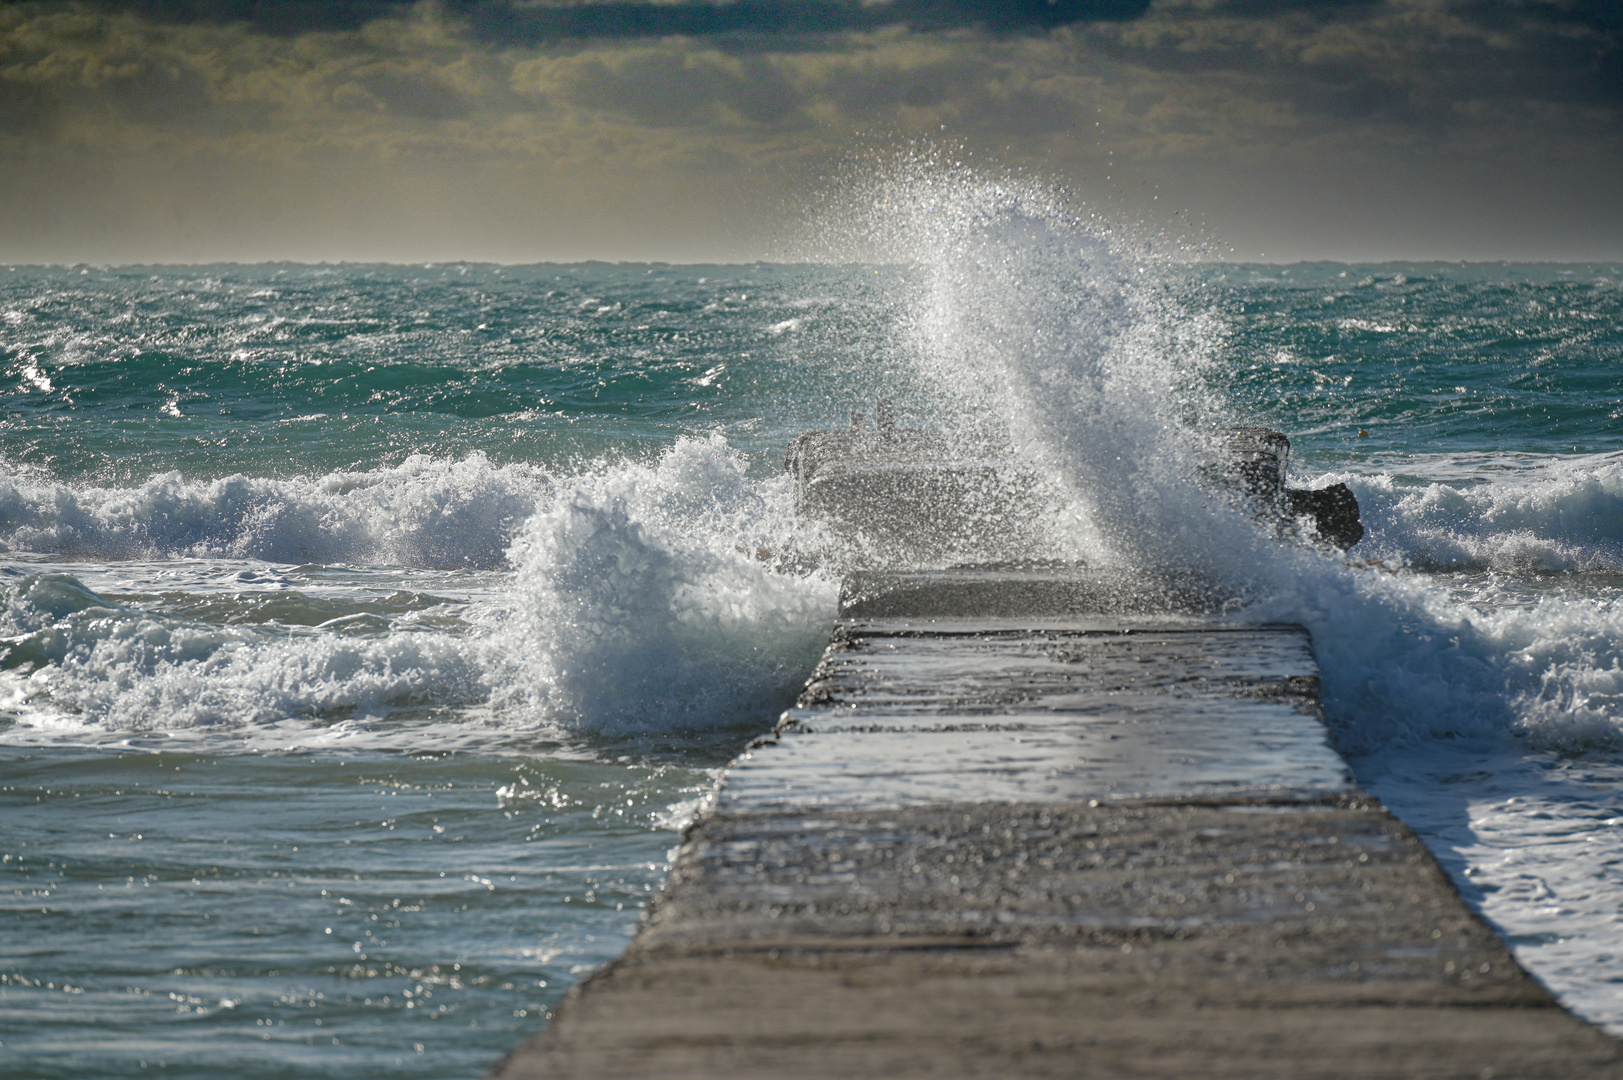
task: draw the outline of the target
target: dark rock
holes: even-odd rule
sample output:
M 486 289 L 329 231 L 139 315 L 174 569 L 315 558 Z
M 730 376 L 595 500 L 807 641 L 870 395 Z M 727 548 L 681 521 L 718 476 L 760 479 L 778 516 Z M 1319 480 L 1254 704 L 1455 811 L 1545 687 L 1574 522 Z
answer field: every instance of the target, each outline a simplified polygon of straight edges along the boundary
M 1358 543 L 1364 534 L 1356 498 L 1345 483 L 1337 483 L 1318 490 L 1289 490 L 1285 492 L 1288 513 L 1297 520 L 1306 519 L 1319 537 L 1345 550 Z

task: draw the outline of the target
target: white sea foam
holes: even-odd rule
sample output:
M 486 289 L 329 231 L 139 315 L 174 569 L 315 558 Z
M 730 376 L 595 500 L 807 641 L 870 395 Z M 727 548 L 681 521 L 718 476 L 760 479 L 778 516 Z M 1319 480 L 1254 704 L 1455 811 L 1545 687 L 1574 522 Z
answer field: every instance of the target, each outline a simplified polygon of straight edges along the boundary
M 761 485 L 746 478 L 744 461 L 717 435 L 706 440 L 682 439 L 651 466 L 628 466 L 576 480 L 551 508 L 533 519 L 510 553 L 518 571 L 514 602 L 501 634 L 507 683 L 498 700 L 508 707 L 524 702 L 595 731 L 620 732 L 756 722 L 786 704 L 827 640 L 838 584 L 821 577 L 783 574 L 757 556 L 780 545 L 788 528 L 788 489 L 782 479 Z
M 1575 753 L 1623 749 L 1623 611 L 1605 597 L 1544 598 L 1528 606 L 1482 606 L 1457 599 L 1424 575 L 1348 566 L 1310 551 L 1280 551 L 1260 586 L 1249 612 L 1255 617 L 1303 623 L 1312 632 L 1330 718 L 1343 750 L 1354 755 L 1369 754 L 1396 743 L 1415 745 L 1431 740 L 1517 738 L 1539 748 Z
M 1623 751 L 1623 608 L 1614 575 L 1623 568 L 1623 467 L 1612 457 L 1544 461 L 1538 468 L 1501 469 L 1486 461 L 1470 482 L 1400 484 L 1389 475 L 1330 474 L 1313 482 L 1347 481 L 1357 495 L 1368 536 L 1353 553 L 1372 564 L 1354 569 L 1293 551 L 1272 559 L 1259 612 L 1303 622 L 1313 630 L 1333 719 L 1349 753 L 1372 753 L 1391 741 L 1513 737 L 1531 748 L 1574 754 Z
M 1616 455 L 1549 460 L 1534 468 L 1484 469 L 1485 478 L 1472 483 L 1436 482 L 1420 486 L 1399 483 L 1390 475 L 1335 477 L 1352 485 L 1371 536 L 1364 548 L 1374 555 L 1425 568 L 1481 567 L 1521 571 L 1623 571 L 1623 463 Z
M 606 463 L 575 478 L 521 488 L 480 458 L 438 470 L 426 465 L 311 484 L 242 481 L 242 486 L 308 507 L 323 505 L 316 492 L 365 506 L 375 517 L 362 543 L 444 565 L 453 553 L 517 532 L 510 559 L 481 553 L 481 559 L 513 567 L 499 588 L 488 573 L 480 596 L 460 596 L 468 584 L 452 573 L 415 583 L 453 598 L 455 617 L 430 609 L 378 614 L 353 596 L 375 588 L 360 578 L 329 590 L 357 609 L 312 627 L 276 621 L 233 622 L 258 593 L 228 598 L 245 587 L 298 592 L 297 576 L 272 567 L 200 566 L 185 576 L 185 590 L 216 597 L 214 622 L 167 612 L 177 601 L 114 604 L 60 571 L 16 577 L 5 590 L 0 619 L 0 711 L 14 720 L 7 742 L 43 738 L 93 741 L 163 732 L 195 738 L 208 731 L 261 746 L 343 742 L 417 746 L 466 744 L 470 724 L 486 742 L 550 732 L 673 732 L 746 723 L 764 727 L 793 694 L 826 642 L 837 586 L 821 577 L 783 574 L 760 556 L 783 540 L 787 491 L 782 481 L 752 481 L 743 458 L 718 437 L 681 440 L 655 463 Z M 227 520 L 231 481 L 178 491 L 218 538 L 252 532 Z M 134 493 L 93 493 L 103 534 L 137 532 L 130 504 L 152 505 L 153 484 Z M 525 500 L 548 507 L 511 526 L 500 512 Z M 120 585 L 137 593 L 184 584 L 167 572 L 160 581 Z
M 302 718 L 317 726 L 412 705 L 468 703 L 484 697 L 484 675 L 470 649 L 452 635 L 395 631 L 366 639 L 327 632 L 216 625 L 173 618 L 106 601 L 65 573 L 24 576 L 6 589 L 0 628 L 5 634 L 3 690 L 7 711 L 23 726 L 8 741 L 27 740 L 31 735 L 99 741 L 111 736 L 219 728 L 233 731 Z
M 552 481 L 544 471 L 524 464 L 496 465 L 478 452 L 456 462 L 414 455 L 395 468 L 332 474 L 314 479 L 268 479 L 238 475 L 211 481 L 191 481 L 172 471 L 132 488 L 81 487 L 25 476 L 0 477 L 0 545 L 11 551 L 117 559 L 187 556 L 262 560 L 285 563 L 371 563 L 439 567 L 489 567 L 502 565 L 506 549 L 525 520 L 549 499 Z

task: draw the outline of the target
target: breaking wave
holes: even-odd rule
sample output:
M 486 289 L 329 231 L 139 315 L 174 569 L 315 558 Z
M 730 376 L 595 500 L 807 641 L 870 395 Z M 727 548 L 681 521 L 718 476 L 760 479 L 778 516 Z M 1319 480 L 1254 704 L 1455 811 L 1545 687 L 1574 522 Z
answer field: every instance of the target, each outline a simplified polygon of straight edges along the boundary
M 1240 422 L 1203 377 L 1226 330 L 1187 277 L 1139 253 L 1062 195 L 1037 183 L 979 176 L 968 169 L 905 168 L 865 195 L 871 234 L 911 261 L 924 281 L 910 331 L 916 366 L 938 390 L 937 413 L 947 425 L 998 422 L 1070 495 L 1075 508 L 1069 555 L 1089 562 L 1189 572 L 1221 585 L 1254 615 L 1308 625 L 1322 666 L 1326 704 L 1344 750 L 1357 754 L 1416 739 L 1517 737 L 1567 752 L 1623 748 L 1623 615 L 1606 595 L 1546 597 L 1535 603 L 1470 602 L 1419 571 L 1443 567 L 1613 571 L 1623 563 L 1623 468 L 1614 459 L 1557 465 L 1546 475 L 1490 484 L 1403 486 L 1381 475 L 1310 477 L 1309 487 L 1344 479 L 1360 497 L 1370 535 L 1352 554 L 1385 562 L 1352 566 L 1336 553 L 1279 543 L 1270 531 L 1196 482 L 1204 428 Z
M 760 556 L 783 539 L 787 488 L 750 479 L 744 457 L 716 437 L 680 440 L 654 463 L 610 463 L 564 481 L 478 459 L 443 465 L 417 460 L 395 470 L 308 483 L 236 479 L 191 487 L 163 477 L 130 492 L 78 492 L 58 505 L 97 507 L 99 514 L 36 514 L 30 540 L 55 539 L 70 554 L 92 534 L 145 554 L 161 543 L 178 552 L 309 560 L 311 539 L 288 551 L 314 515 L 349 527 L 320 529 L 321 554 L 358 561 L 391 552 L 399 564 L 458 568 L 428 579 L 444 595 L 399 593 L 372 601 L 312 595 L 326 567 L 203 568 L 205 595 L 149 593 L 109 600 L 67 572 L 16 575 L 0 592 L 0 707 L 26 728 L 14 737 L 98 738 L 153 732 L 250 732 L 259 740 L 280 724 L 293 745 L 344 739 L 414 746 L 499 742 L 510 736 L 678 732 L 769 721 L 793 696 L 825 644 L 838 586 L 819 576 L 783 574 Z M 464 595 L 463 564 L 489 568 L 479 595 Z
M 251 559 L 277 563 L 376 563 L 435 568 L 500 566 L 519 527 L 551 497 L 553 481 L 543 470 L 523 464 L 495 465 L 479 452 L 455 462 L 414 455 L 397 467 L 365 472 L 340 472 L 313 479 L 269 479 L 237 475 L 210 481 L 190 481 L 173 471 L 131 488 L 76 487 L 42 479 L 0 478 L 0 545 L 13 552 L 113 559 L 181 557 Z
M 442 706 L 479 700 L 485 680 L 473 654 L 452 636 L 390 632 L 375 640 L 330 634 L 293 635 L 260 629 L 214 626 L 156 615 L 106 601 L 66 574 L 27 576 L 7 590 L 5 616 L 4 707 L 25 723 L 26 734 L 89 739 L 162 731 L 247 730 L 287 723 L 292 744 L 308 744 L 311 730 L 340 726 L 337 735 L 361 733 L 368 718 L 412 706 Z
M 1485 569 L 1546 572 L 1623 572 L 1623 462 L 1614 455 L 1557 460 L 1509 471 L 1500 479 L 1466 485 L 1439 482 L 1419 486 L 1398 484 L 1390 475 L 1337 477 L 1353 485 L 1372 535 L 1371 552 L 1420 569 Z
M 509 623 L 499 636 L 512 657 L 510 687 L 501 697 L 573 717 L 577 723 L 605 732 L 646 731 L 670 726 L 704 727 L 756 722 L 787 705 L 826 644 L 839 584 L 819 576 L 779 573 L 767 560 L 790 528 L 789 491 L 783 478 L 763 484 L 746 477 L 746 462 L 717 435 L 707 440 L 682 439 L 653 466 L 629 466 L 584 479 L 531 521 L 511 550 L 518 573 Z

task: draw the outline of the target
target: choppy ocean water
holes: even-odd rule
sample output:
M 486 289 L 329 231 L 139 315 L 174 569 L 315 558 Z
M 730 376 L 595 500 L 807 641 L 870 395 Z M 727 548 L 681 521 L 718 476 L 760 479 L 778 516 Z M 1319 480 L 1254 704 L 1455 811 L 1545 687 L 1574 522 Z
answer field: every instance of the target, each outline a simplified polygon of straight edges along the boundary
M 472 1076 L 543 1023 L 561 994 L 624 945 L 684 822 L 722 764 L 776 719 L 818 657 L 834 614 L 838 576 L 756 558 L 795 530 L 781 460 L 788 438 L 891 395 L 905 424 L 1001 426 L 1076 499 L 1064 553 L 1101 562 L 1180 564 L 1227 577 L 1252 611 L 1312 629 L 1332 726 L 1358 777 L 1412 825 L 1529 967 L 1577 1011 L 1623 1032 L 1623 377 L 1623 267 L 1554 265 L 1193 266 L 1134 253 L 1027 192 L 929 185 L 880 204 L 907 236 L 888 261 L 817 265 L 0 267 L 0 1068 L 9 1076 Z M 1293 437 L 1293 484 L 1349 483 L 1369 533 L 1348 556 L 1280 544 L 1170 476 L 1177 422 L 1193 406 L 1204 423 L 1267 423 Z

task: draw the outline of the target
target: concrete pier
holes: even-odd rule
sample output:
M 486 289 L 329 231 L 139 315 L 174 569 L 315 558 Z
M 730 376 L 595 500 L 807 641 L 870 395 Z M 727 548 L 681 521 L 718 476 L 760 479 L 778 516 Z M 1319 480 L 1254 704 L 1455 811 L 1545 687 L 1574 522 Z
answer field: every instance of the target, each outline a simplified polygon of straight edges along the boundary
M 977 577 L 888 575 L 848 582 L 844 620 L 796 708 L 730 769 L 712 805 L 688 831 L 668 882 L 625 955 L 570 994 L 547 1031 L 496 1065 L 490 1077 L 1163 1077 L 1168 1078 L 1623 1077 L 1623 1044 L 1568 1015 L 1467 908 L 1416 837 L 1354 784 L 1320 721 L 1317 673 L 1304 629 L 1237 624 L 1158 594 L 1125 593 L 1080 574 L 1024 573 L 1024 618 L 984 602 L 1018 585 Z

